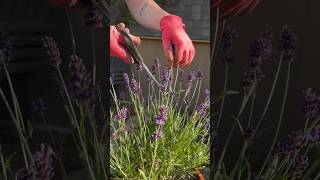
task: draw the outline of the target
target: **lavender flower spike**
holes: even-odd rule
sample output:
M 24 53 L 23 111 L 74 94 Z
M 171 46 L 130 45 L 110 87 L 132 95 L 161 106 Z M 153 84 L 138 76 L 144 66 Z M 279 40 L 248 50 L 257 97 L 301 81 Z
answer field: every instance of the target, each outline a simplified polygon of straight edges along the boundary
M 163 128 L 161 127 L 160 126 L 159 130 L 158 130 L 152 134 L 152 138 L 156 140 L 161 139 L 159 138 L 163 137 Z
M 197 72 L 196 77 L 199 79 L 197 80 L 202 80 L 204 73 L 199 69 Z
M 115 117 L 115 118 L 117 121 L 126 120 L 128 116 L 128 112 L 127 108 L 123 107 L 122 107 L 119 112 Z
M 302 110 L 306 117 L 306 118 L 310 118 L 309 119 L 317 117 L 319 114 L 319 105 L 320 99 L 318 95 L 314 92 L 313 92 L 311 88 L 308 88 L 304 93 L 304 103 L 303 108 Z
M 41 144 L 40 149 L 41 147 L 40 151 L 35 152 L 32 156 L 33 161 L 34 163 L 29 165 L 29 168 L 24 168 L 17 171 L 17 180 L 52 180 L 54 176 L 52 164 L 52 157 L 54 153 L 52 149 L 49 145 L 45 144 Z
M 60 50 L 59 49 L 57 44 L 53 38 L 48 36 L 45 36 L 42 40 L 44 46 L 46 50 L 49 57 L 50 63 L 52 66 L 57 67 L 61 64 Z
M 88 9 L 88 10 L 84 16 L 85 20 L 85 25 L 89 28 L 95 29 L 98 28 L 102 28 L 104 23 L 106 22 L 106 19 L 104 17 L 96 7 L 92 6 Z
M 266 31 L 262 33 L 257 39 L 250 43 L 249 48 L 249 54 L 250 62 L 250 66 L 254 67 L 259 66 L 262 62 L 264 60 L 268 59 L 270 56 L 272 52 L 272 44 L 271 40 L 272 34 L 268 31 Z
M 164 105 L 162 105 L 159 110 L 159 113 L 156 117 L 156 124 L 159 125 L 164 125 L 164 124 L 166 121 L 168 117 L 167 118 L 168 114 L 168 108 Z
M 132 79 L 130 83 L 130 88 L 133 94 L 138 94 L 140 90 L 140 84 L 134 79 Z
M 2 52 L 5 63 L 7 63 L 10 59 L 10 57 L 12 53 L 13 46 L 12 42 L 11 42 L 6 34 L 2 32 L 0 32 L 0 52 Z
M 295 33 L 285 25 L 285 26 L 282 27 L 282 30 L 280 40 L 279 49 L 284 52 L 284 57 L 282 57 L 286 60 L 288 60 L 292 59 L 295 53 L 296 52 L 294 52 L 297 46 L 297 39 L 298 39 Z

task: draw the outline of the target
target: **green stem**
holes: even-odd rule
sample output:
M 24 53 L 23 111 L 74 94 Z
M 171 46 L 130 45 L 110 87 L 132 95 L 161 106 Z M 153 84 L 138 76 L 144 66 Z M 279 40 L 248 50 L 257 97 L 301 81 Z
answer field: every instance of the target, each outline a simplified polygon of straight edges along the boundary
M 219 114 L 217 122 L 216 128 L 219 128 L 223 112 L 225 101 L 225 95 L 226 97 L 225 93 L 227 89 L 228 80 L 229 68 L 228 63 L 225 63 L 225 71 L 224 86 L 223 90 L 224 94 L 222 98 L 221 106 L 220 107 Z
M 95 42 L 95 38 L 94 34 L 95 36 L 94 30 L 91 30 L 91 34 L 92 46 L 92 52 L 93 68 L 93 86 L 97 85 L 96 84 L 96 53 Z
M 7 173 L 6 165 L 4 157 L 3 157 L 1 145 L 0 146 L 0 158 L 3 174 L 4 180 L 8 180 Z
M 282 102 L 281 111 L 277 126 L 274 138 L 273 139 L 272 144 L 265 160 L 262 166 L 258 175 L 258 177 L 259 179 L 270 157 L 272 151 L 276 143 L 279 133 L 279 132 L 283 119 L 285 108 L 287 97 L 289 85 L 290 75 L 291 65 L 292 61 L 289 61 L 288 64 L 286 80 L 284 95 L 283 101 Z
M 74 54 L 76 54 L 76 43 L 74 33 L 71 19 L 69 11 L 66 7 L 65 10 L 64 8 L 65 12 L 67 18 L 68 26 L 70 33 L 72 44 L 73 55 Z

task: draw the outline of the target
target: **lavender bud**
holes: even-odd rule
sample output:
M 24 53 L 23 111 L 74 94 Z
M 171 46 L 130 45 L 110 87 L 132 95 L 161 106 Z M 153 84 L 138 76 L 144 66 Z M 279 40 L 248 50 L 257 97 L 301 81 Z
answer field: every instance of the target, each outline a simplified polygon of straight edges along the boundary
M 182 75 L 183 77 L 184 71 L 180 69 L 178 71 L 178 76 L 181 83 L 183 80 Z
M 255 81 L 256 81 L 257 84 L 260 80 L 261 81 L 264 76 L 260 68 L 261 67 L 253 67 L 249 66 L 246 71 L 245 71 L 243 80 L 242 81 L 242 89 L 246 96 L 249 93 Z
M 52 149 L 49 145 L 45 144 L 41 144 L 40 149 L 41 150 L 36 152 L 32 155 L 33 163 L 29 165 L 29 168 L 24 168 L 17 171 L 17 180 L 52 180 L 54 176 L 52 164 L 52 157 L 54 153 Z
M 230 63 L 234 60 L 233 59 L 230 54 L 231 51 L 233 47 L 232 48 L 233 43 L 236 39 L 237 37 L 237 33 L 235 29 L 234 29 L 230 26 L 226 26 L 223 32 L 223 33 L 221 41 L 221 47 L 223 51 L 223 56 L 222 61 L 226 63 Z
M 298 179 L 302 178 L 303 175 L 307 168 L 309 163 L 308 162 L 308 157 L 303 155 L 298 155 L 295 160 L 292 168 L 293 170 L 293 176 L 294 178 L 292 179 Z
M 309 143 L 312 145 L 313 145 L 320 142 L 320 125 L 316 125 L 318 126 L 313 127 L 310 132 L 310 133 L 307 134 L 307 138 Z
M 202 78 L 204 74 L 200 69 L 197 71 L 196 78 L 197 76 L 198 80 L 202 80 Z
M 92 6 L 87 10 L 87 11 L 84 16 L 85 20 L 85 25 L 89 28 L 91 29 L 102 28 L 104 23 L 106 22 L 106 19 L 104 17 L 96 7 Z
M 123 73 L 123 76 L 125 81 L 129 86 L 130 81 L 129 77 L 127 73 Z
M 268 59 L 270 56 L 272 52 L 272 44 L 271 39 L 272 35 L 270 32 L 266 31 L 262 33 L 261 34 L 261 35 L 249 45 L 249 56 L 251 61 L 249 65 L 255 67 L 260 65 L 262 61 Z
M 289 60 L 293 58 L 295 49 L 296 49 L 297 45 L 297 39 L 298 39 L 296 34 L 290 29 L 286 25 L 282 27 L 281 35 L 280 40 L 279 49 L 284 53 L 283 56 L 284 56 L 283 59 Z
M 155 121 L 157 125 L 164 125 L 164 124 L 166 121 L 168 117 L 167 118 L 168 114 L 168 108 L 164 105 L 162 105 L 159 110 L 159 114 L 156 116 L 156 120 Z
M 138 94 L 140 90 L 140 84 L 134 79 L 132 79 L 130 83 L 130 88 L 133 94 Z
M 137 71 L 142 71 L 143 69 L 142 65 L 141 64 L 137 64 L 136 67 Z
M 304 103 L 302 111 L 305 114 L 306 118 L 310 118 L 309 119 L 317 117 L 319 114 L 319 103 L 320 99 L 316 93 L 311 90 L 313 89 L 309 88 L 305 91 L 304 92 L 304 98 L 303 103 Z
M 166 68 L 161 71 L 161 75 L 160 76 L 162 81 L 167 82 L 169 82 L 171 79 L 170 74 L 170 70 L 168 66 L 167 68 Z
M 44 46 L 46 50 L 49 57 L 50 63 L 52 66 L 57 67 L 61 64 L 60 50 L 59 49 L 57 44 L 53 38 L 48 36 L 45 36 L 42 40 Z
M 205 117 L 207 115 L 207 111 L 209 107 L 209 104 L 207 102 L 203 102 L 205 103 L 202 103 L 197 106 L 197 110 L 196 110 L 198 114 L 202 117 Z
M 127 108 L 123 107 L 119 110 L 119 111 L 117 115 L 115 117 L 116 120 L 119 121 L 126 120 L 128 116 L 128 112 Z
M 191 87 L 192 86 L 192 82 L 193 82 L 196 76 L 195 72 L 193 71 L 192 71 L 188 74 L 187 81 L 188 79 L 187 86 L 187 87 Z
M 163 137 L 163 128 L 162 127 L 158 129 L 160 130 L 158 130 L 152 134 L 152 138 L 155 140 L 157 140 Z
M 246 127 L 248 128 L 244 128 L 243 131 L 243 137 L 247 140 L 249 141 L 252 140 L 253 136 L 254 137 L 256 129 L 253 127 Z

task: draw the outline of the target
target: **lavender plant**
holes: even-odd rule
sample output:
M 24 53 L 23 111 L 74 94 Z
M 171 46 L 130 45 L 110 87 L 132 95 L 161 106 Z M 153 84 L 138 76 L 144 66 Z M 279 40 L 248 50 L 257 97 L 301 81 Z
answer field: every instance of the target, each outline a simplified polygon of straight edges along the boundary
M 211 179 L 307 179 L 314 177 L 319 178 L 319 174 L 317 174 L 317 170 L 320 166 L 319 161 L 309 162 L 314 158 L 309 158 L 310 151 L 318 147 L 317 145 L 319 138 L 319 95 L 309 88 L 304 93 L 304 104 L 302 111 L 305 115 L 306 120 L 303 128 L 291 133 L 286 140 L 279 142 L 279 134 L 284 117 L 291 71 L 293 61 L 295 57 L 295 50 L 297 46 L 297 37 L 295 33 L 286 26 L 283 26 L 280 36 L 279 44 L 280 58 L 278 62 L 277 69 L 264 107 L 262 112 L 256 120 L 254 117 L 255 111 L 256 89 L 258 82 L 261 83 L 264 76 L 262 72 L 262 65 L 264 60 L 269 59 L 272 50 L 271 33 L 267 32 L 262 33 L 257 39 L 250 43 L 249 50 L 249 62 L 243 78 L 241 90 L 243 95 L 243 98 L 239 112 L 235 115 L 231 115 L 234 121 L 227 138 L 223 146 L 219 147 L 214 146 L 214 148 L 220 149 L 220 153 L 214 154 L 219 157 L 214 161 L 214 166 L 212 166 L 211 175 Z M 283 96 L 279 117 L 276 123 L 274 134 L 272 137 L 272 142 L 266 155 L 263 163 L 253 169 L 251 159 L 251 154 L 247 152 L 248 147 L 252 148 L 262 128 L 264 117 L 270 108 L 270 104 L 280 76 L 281 68 L 285 63 L 287 71 L 286 73 Z M 242 149 L 239 153 L 238 159 L 229 167 L 225 167 L 225 156 L 235 128 L 237 125 L 240 130 L 242 135 Z M 227 26 L 224 30 L 221 40 L 220 45 L 223 55 L 222 54 L 223 61 L 226 65 L 226 74 L 223 92 L 228 91 L 228 65 L 230 65 L 230 48 L 234 39 L 233 30 Z M 221 102 L 219 115 L 213 119 L 216 123 L 215 131 L 219 131 L 219 126 L 222 121 L 222 117 L 231 117 L 227 115 L 222 116 L 226 96 L 224 95 Z M 248 117 L 242 117 L 242 115 L 248 105 Z M 218 140 L 215 135 L 213 141 Z M 251 98 L 251 104 L 247 103 Z M 253 170 L 258 168 L 258 171 Z
M 156 59 L 151 68 L 154 75 L 158 77 L 162 84 L 160 88 L 151 80 L 148 81 L 149 88 L 148 92 L 143 92 L 138 81 L 134 79 L 130 79 L 128 74 L 124 74 L 130 96 L 130 105 L 118 98 L 113 85 L 111 91 L 115 107 L 110 110 L 112 136 L 110 153 L 111 157 L 110 162 L 111 173 L 113 178 L 138 179 L 185 179 L 194 175 L 193 168 L 202 169 L 209 165 L 209 160 L 209 111 L 210 105 L 208 89 L 205 91 L 207 95 L 204 102 L 198 102 L 201 91 L 202 93 L 201 84 L 203 75 L 202 71 L 192 72 L 189 74 L 186 82 L 180 81 L 181 77 L 181 71 L 178 67 L 176 70 L 168 67 L 164 68 L 160 71 L 159 63 Z M 194 100 L 197 102 L 196 107 L 192 110 L 189 104 Z

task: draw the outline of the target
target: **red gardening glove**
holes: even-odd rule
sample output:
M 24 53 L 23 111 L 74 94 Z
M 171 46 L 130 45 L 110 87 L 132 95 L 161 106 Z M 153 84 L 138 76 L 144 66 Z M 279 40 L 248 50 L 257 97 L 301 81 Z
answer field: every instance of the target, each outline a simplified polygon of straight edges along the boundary
M 123 29 L 129 33 L 129 29 L 127 28 L 125 28 L 125 24 L 121 23 L 117 25 L 117 28 L 114 26 L 110 26 L 110 56 L 119 58 L 124 62 L 128 64 L 133 64 L 134 62 L 134 60 L 130 54 L 126 50 L 123 36 L 119 33 L 117 29 L 118 28 L 119 28 Z M 139 37 L 133 36 L 131 34 L 131 37 L 133 41 L 136 45 L 139 45 L 141 41 Z
M 195 54 L 195 50 L 192 42 L 185 30 L 185 24 L 183 24 L 182 19 L 179 17 L 175 15 L 169 15 L 163 17 L 160 22 L 160 26 L 162 33 L 162 39 L 164 51 L 165 56 L 169 63 L 175 66 L 179 65 L 179 67 L 183 67 L 189 65 L 192 61 L 194 58 Z M 172 44 L 174 45 L 175 49 L 174 55 L 173 53 Z M 175 58 L 174 56 L 175 53 Z

